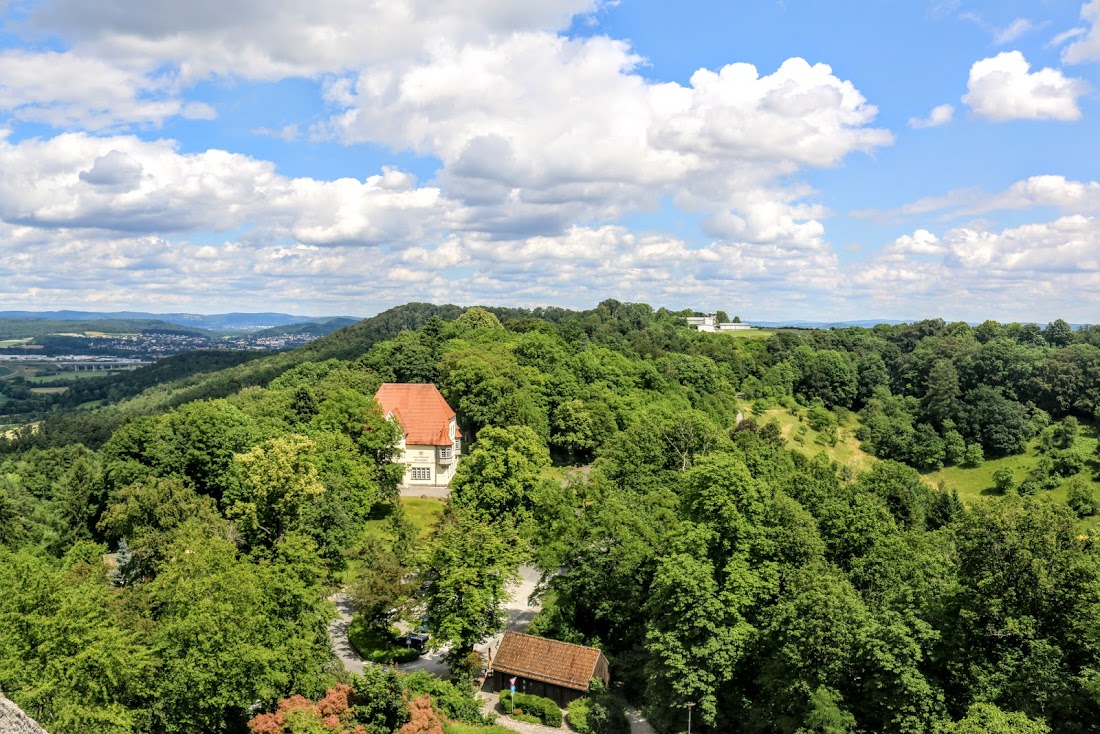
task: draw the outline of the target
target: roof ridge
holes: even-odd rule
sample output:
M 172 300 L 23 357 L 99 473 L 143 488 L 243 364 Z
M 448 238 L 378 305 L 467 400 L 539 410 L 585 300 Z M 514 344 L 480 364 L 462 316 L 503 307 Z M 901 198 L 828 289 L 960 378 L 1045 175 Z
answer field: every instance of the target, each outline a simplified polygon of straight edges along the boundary
M 575 647 L 587 650 L 593 650 L 602 654 L 602 649 L 589 645 L 585 645 L 564 641 L 542 636 L 519 632 L 512 630 L 506 630 L 504 636 L 515 635 L 535 639 L 549 641 L 557 644 Z

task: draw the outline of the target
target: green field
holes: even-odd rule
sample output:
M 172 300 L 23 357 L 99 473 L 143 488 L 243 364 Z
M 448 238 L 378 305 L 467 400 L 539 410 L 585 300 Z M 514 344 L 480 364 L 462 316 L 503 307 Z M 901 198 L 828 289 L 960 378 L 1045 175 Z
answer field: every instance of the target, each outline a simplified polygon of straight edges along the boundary
M 31 336 L 26 338 L 0 340 L 0 349 L 6 348 L 21 347 L 32 341 Z
M 15 375 L 16 371 L 10 367 L 4 366 L 0 366 L 0 379 Z
M 81 380 L 120 374 L 123 371 L 117 370 L 110 370 L 88 371 L 57 370 L 47 374 L 28 377 L 28 382 L 38 383 L 60 381 Z M 42 371 L 42 365 L 37 365 L 37 371 Z
M 1002 467 L 1012 470 L 1014 483 L 1017 485 L 1025 479 L 1040 457 L 1036 439 L 1030 442 L 1025 453 L 985 461 L 980 467 L 968 468 L 956 466 L 925 474 L 925 479 L 933 484 L 943 483 L 947 487 L 957 490 L 962 501 L 969 504 L 986 497 L 999 496 L 993 485 L 993 474 Z M 1095 459 L 1098 442 L 1095 426 L 1082 425 L 1081 433 L 1073 448 L 1087 459 L 1085 468 L 1075 476 L 1085 481 L 1100 499 L 1100 483 L 1094 479 L 1094 473 L 1099 467 Z M 1047 497 L 1060 504 L 1067 501 L 1069 477 L 1062 484 L 1051 490 L 1040 490 L 1036 496 Z M 1100 515 L 1082 520 L 1081 527 L 1090 533 L 1100 532 Z
M 830 446 L 822 435 L 806 423 L 806 409 L 793 411 L 779 407 L 770 408 L 761 415 L 754 415 L 749 404 L 742 403 L 741 408 L 747 418 L 752 418 L 763 424 L 776 421 L 789 447 L 810 457 L 823 452 L 832 461 L 849 468 L 856 474 L 867 471 L 877 459 L 863 450 L 855 436 L 859 422 L 857 414 L 850 414 L 846 422 L 839 427 L 837 445 Z M 1038 439 L 1033 439 L 1025 453 L 985 461 L 981 466 L 973 468 L 954 466 L 923 474 L 925 481 L 932 485 L 955 489 L 964 503 L 970 504 L 985 498 L 999 495 L 993 487 L 993 474 L 1004 466 L 1012 470 L 1014 481 L 1017 485 L 1025 479 L 1039 459 Z M 1088 459 L 1085 467 L 1077 476 L 1091 486 L 1100 499 L 1100 483 L 1094 479 L 1094 472 L 1100 471 L 1100 463 L 1094 458 L 1099 442 L 1095 426 L 1083 424 L 1075 446 L 1076 451 Z M 1057 503 L 1065 503 L 1068 495 L 1068 478 L 1059 486 L 1051 490 L 1040 490 L 1037 496 L 1046 497 Z M 1083 531 L 1100 533 L 1100 516 L 1083 519 L 1081 525 Z
M 30 388 L 30 392 L 33 394 L 58 394 L 66 392 L 69 388 L 65 386 L 51 386 L 49 387 L 40 387 Z
M 728 331 L 719 333 L 741 339 L 759 340 L 768 338 L 777 332 L 773 329 L 750 329 L 748 330 Z

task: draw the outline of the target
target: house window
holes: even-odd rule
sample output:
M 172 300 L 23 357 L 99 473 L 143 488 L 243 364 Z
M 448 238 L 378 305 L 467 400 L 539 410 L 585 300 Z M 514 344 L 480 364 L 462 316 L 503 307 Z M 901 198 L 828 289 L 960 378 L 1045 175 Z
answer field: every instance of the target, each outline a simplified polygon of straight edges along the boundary
M 460 452 L 460 439 L 455 438 L 453 444 L 454 455 L 458 455 Z
M 430 467 L 412 467 L 411 474 L 411 479 L 414 481 L 429 481 L 431 478 L 431 471 Z
M 449 447 L 441 447 L 439 450 L 439 459 L 450 459 L 452 456 L 452 448 L 448 446 Z

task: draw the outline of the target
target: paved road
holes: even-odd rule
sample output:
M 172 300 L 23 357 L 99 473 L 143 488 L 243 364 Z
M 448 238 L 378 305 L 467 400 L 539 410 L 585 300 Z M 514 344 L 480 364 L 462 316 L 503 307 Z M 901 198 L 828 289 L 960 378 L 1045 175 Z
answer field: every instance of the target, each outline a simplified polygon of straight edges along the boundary
M 511 599 L 505 608 L 507 616 L 505 630 L 526 631 L 540 607 L 527 602 L 539 579 L 539 573 L 531 566 L 520 567 L 520 580 L 508 588 Z M 337 606 L 339 617 L 328 627 L 333 650 L 348 672 L 362 673 L 365 663 L 352 648 L 348 639 L 348 627 L 354 614 L 354 610 L 348 597 L 341 592 L 329 597 Z M 422 670 L 445 679 L 449 678 L 449 672 L 443 660 L 446 649 L 429 652 L 413 662 L 399 665 L 400 669 L 407 672 Z M 485 657 L 489 649 L 498 650 L 503 631 L 475 648 Z
M 329 626 L 330 643 L 334 652 L 348 672 L 362 674 L 365 662 L 355 651 L 350 644 L 348 636 L 348 628 L 354 614 L 354 608 L 346 594 L 339 592 L 328 599 L 336 605 L 339 616 Z

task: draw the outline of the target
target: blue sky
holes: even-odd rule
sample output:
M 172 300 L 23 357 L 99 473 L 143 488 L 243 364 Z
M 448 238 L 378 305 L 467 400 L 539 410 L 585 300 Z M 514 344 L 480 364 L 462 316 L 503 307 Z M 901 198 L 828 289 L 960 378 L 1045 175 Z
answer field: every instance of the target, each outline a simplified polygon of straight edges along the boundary
M 0 0 L 0 308 L 184 311 L 262 310 L 365 315 L 408 301 L 588 307 L 605 298 L 737 313 L 747 320 L 917 318 L 1096 321 L 1100 299 L 1100 103 L 1100 1 L 705 2 L 450 0 L 144 0 Z

